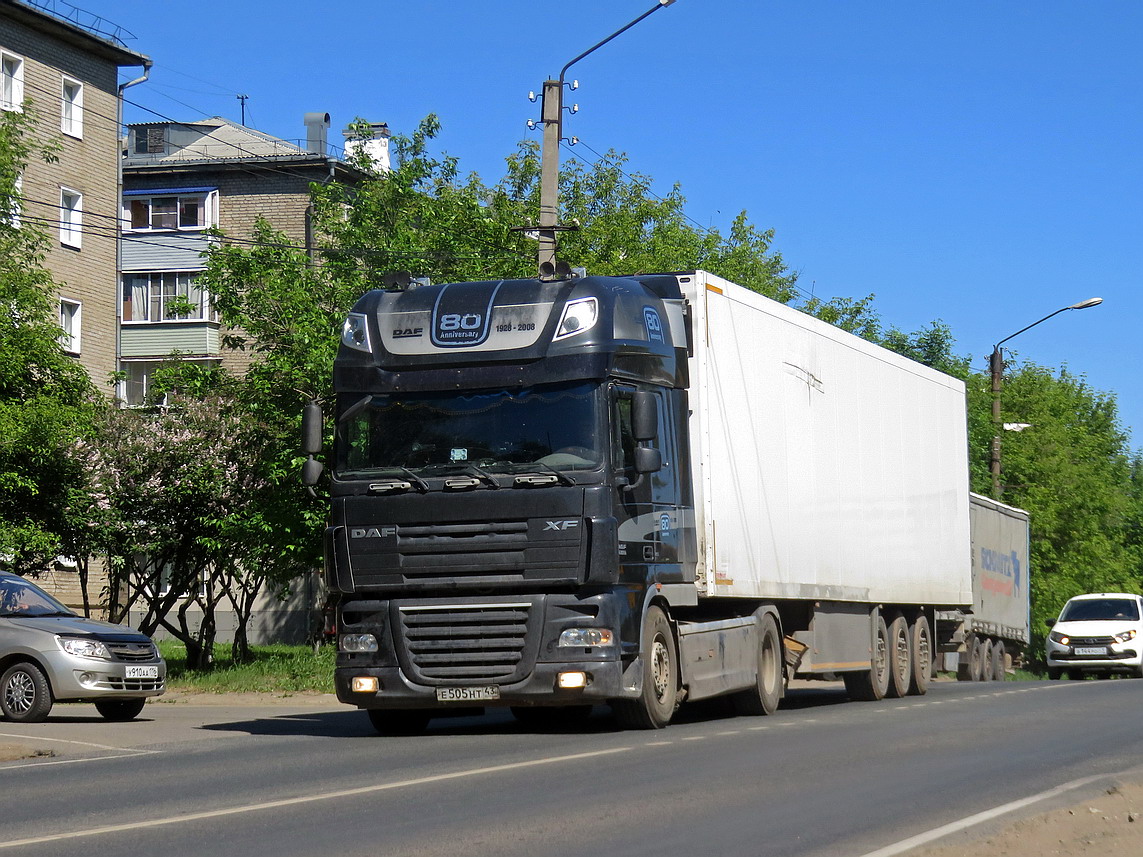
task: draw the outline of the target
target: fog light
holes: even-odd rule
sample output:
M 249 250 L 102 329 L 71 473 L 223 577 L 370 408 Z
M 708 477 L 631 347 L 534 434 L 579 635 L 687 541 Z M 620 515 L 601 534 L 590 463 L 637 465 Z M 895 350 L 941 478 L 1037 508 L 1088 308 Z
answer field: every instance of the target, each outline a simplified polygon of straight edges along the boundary
M 573 672 L 564 672 L 559 674 L 557 682 L 559 688 L 564 689 L 577 689 L 586 687 L 587 683 L 587 676 L 585 672 L 579 671 Z
M 98 676 L 89 672 L 84 672 L 78 676 L 80 683 L 85 686 L 92 686 L 98 683 Z
M 379 690 L 379 681 L 376 677 L 370 676 L 357 676 L 352 679 L 351 686 L 352 692 L 357 693 L 377 693 Z

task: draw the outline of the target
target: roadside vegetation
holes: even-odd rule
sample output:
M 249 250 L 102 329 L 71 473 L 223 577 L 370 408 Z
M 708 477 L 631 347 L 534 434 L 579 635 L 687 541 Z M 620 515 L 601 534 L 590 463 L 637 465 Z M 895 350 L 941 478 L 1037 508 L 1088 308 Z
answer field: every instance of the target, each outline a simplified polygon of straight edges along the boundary
M 250 658 L 237 661 L 229 657 L 217 659 L 209 670 L 188 667 L 186 647 L 180 641 L 160 641 L 159 648 L 168 666 L 168 691 L 191 693 L 266 693 L 280 695 L 307 693 L 333 693 L 334 647 L 326 645 L 319 647 L 280 644 L 251 646 Z

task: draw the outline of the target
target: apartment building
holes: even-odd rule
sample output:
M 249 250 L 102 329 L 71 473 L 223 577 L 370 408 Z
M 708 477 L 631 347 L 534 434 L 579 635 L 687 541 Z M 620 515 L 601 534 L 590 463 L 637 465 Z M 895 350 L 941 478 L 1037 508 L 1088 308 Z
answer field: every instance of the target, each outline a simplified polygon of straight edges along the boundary
M 181 359 L 205 362 L 240 372 L 246 367 L 247 352 L 227 351 L 220 346 L 223 332 L 209 294 L 196 282 L 205 265 L 204 252 L 212 238 L 205 233 L 211 227 L 220 227 L 231 240 L 249 240 L 258 217 L 264 218 L 301 247 L 309 240 L 309 190 L 311 183 L 329 181 L 356 182 L 365 174 L 342 160 L 328 144 L 329 115 L 315 112 L 304 116 L 306 138 L 298 141 L 283 140 L 217 116 L 190 122 L 155 122 L 129 125 L 123 169 L 122 228 L 121 367 L 125 380 L 120 396 L 130 405 L 146 403 L 153 371 L 175 351 Z M 385 141 L 389 131 L 378 125 L 377 142 Z
M 0 110 L 29 111 L 34 117 L 35 136 L 42 142 L 58 140 L 58 159 L 51 164 L 37 159 L 28 164 L 21 180 L 22 222 L 42 228 L 51 238 L 45 263 L 59 287 L 60 322 L 66 334 L 64 348 L 85 366 L 97 387 L 110 393 L 109 379 L 117 367 L 117 256 L 116 237 L 119 208 L 120 89 L 142 78 L 151 60 L 124 45 L 129 33 L 104 19 L 84 13 L 61 0 L 0 0 Z M 133 79 L 120 83 L 120 70 L 139 67 Z

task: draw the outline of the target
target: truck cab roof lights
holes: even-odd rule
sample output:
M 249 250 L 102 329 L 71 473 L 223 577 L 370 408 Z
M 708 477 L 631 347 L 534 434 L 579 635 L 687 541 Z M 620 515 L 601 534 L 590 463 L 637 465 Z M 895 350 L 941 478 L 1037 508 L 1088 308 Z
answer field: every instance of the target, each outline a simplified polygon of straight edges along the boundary
M 569 301 L 565 306 L 552 341 L 559 341 L 585 332 L 595 326 L 599 316 L 598 303 L 596 297 L 589 297 Z
M 361 313 L 351 312 L 344 323 L 342 333 L 342 343 L 351 348 L 366 352 L 371 352 L 371 344 L 367 316 Z

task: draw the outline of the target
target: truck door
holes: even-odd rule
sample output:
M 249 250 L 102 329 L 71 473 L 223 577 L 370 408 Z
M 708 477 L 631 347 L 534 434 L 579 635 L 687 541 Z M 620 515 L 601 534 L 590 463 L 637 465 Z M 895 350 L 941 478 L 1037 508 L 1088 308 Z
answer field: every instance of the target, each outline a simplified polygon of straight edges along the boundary
M 636 438 L 633 420 L 634 386 L 615 385 L 612 396 L 613 418 L 613 462 L 616 484 L 620 561 L 633 577 L 644 580 L 678 579 L 676 569 L 651 567 L 679 563 L 681 534 L 690 517 L 680 507 L 680 487 L 678 439 L 673 418 L 675 391 L 651 390 L 656 404 L 655 436 L 648 441 Z M 650 447 L 659 451 L 661 466 L 653 472 L 639 474 L 636 467 L 636 449 L 640 446 Z

